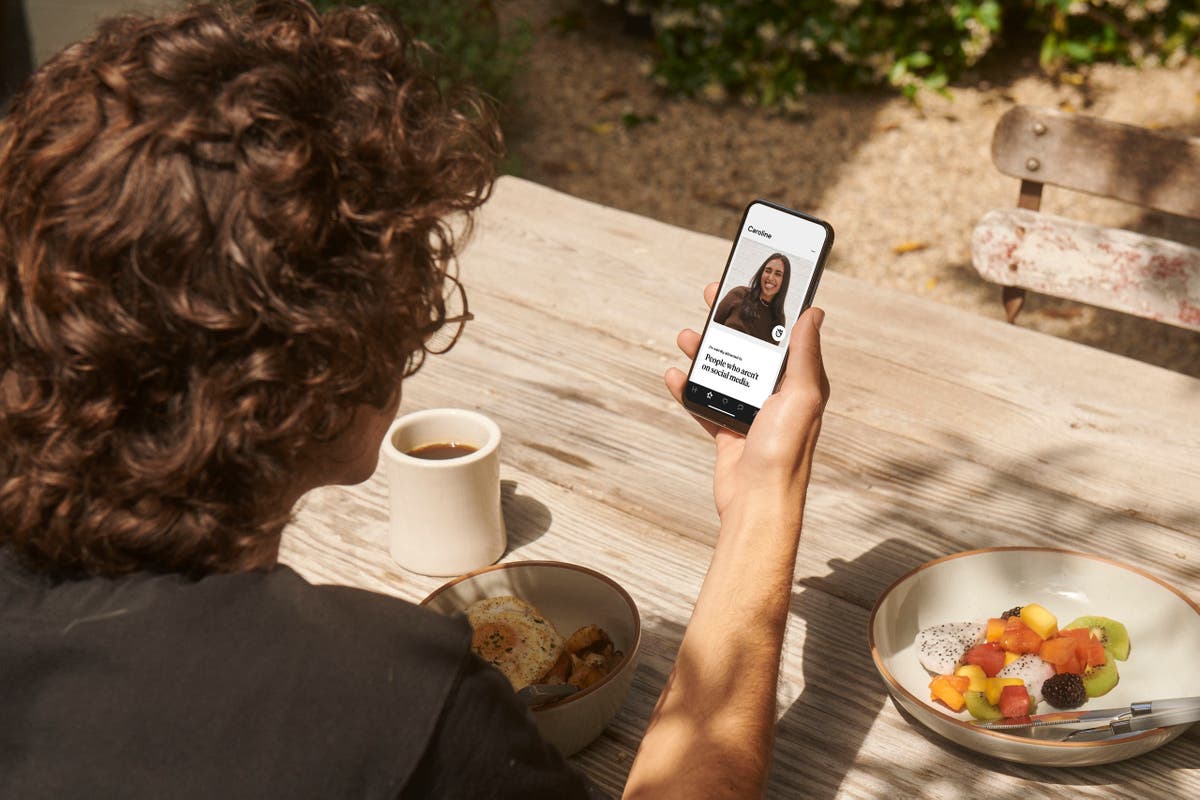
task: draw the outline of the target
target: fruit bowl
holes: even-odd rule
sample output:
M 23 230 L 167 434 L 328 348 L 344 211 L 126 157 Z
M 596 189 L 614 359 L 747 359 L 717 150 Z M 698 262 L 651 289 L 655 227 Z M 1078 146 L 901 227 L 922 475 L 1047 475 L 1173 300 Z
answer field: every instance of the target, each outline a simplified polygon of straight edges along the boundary
M 1034 728 L 1031 734 L 983 730 L 971 724 L 968 712 L 955 713 L 930 699 L 930 675 L 917 658 L 915 642 L 918 631 L 935 624 L 987 619 L 1022 603 L 1039 603 L 1065 621 L 1089 615 L 1105 616 L 1124 622 L 1132 645 L 1128 660 L 1121 662 L 1119 682 L 1108 694 L 1089 700 L 1082 709 L 1123 707 L 1138 701 L 1200 696 L 1200 671 L 1178 666 L 1192 663 L 1200 649 L 1200 607 L 1177 589 L 1139 569 L 1099 556 L 1054 549 L 1016 547 L 969 551 L 928 562 L 892 583 L 877 600 L 869 621 L 869 641 L 874 662 L 899 710 L 947 739 L 975 751 L 1014 762 L 1051 766 L 1083 766 L 1113 762 L 1143 754 L 1172 740 L 1187 730 L 1188 725 L 1160 728 L 1116 739 L 1092 742 L 1057 742 L 1056 738 L 1070 729 Z M 1045 703 L 1038 711 L 1055 711 Z

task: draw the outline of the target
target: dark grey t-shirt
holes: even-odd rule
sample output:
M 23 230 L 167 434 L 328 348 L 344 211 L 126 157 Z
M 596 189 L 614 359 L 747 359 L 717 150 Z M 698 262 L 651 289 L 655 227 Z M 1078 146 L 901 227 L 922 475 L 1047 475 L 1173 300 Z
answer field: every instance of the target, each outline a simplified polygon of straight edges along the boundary
M 469 630 L 464 621 L 445 618 L 397 599 L 346 587 L 311 585 L 286 566 L 266 572 L 211 576 L 195 581 L 172 575 L 140 575 L 53 583 L 22 569 L 0 548 L 0 798 L 408 798 L 566 798 L 590 796 L 588 782 L 543 741 L 502 675 L 469 653 Z

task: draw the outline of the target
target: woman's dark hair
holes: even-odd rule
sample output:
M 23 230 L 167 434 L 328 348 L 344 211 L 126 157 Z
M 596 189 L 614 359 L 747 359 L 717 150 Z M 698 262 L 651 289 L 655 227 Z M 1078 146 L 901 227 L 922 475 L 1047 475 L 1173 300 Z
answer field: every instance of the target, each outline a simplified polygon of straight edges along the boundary
M 762 275 L 767 265 L 772 261 L 779 261 L 783 263 L 784 276 L 779 290 L 772 299 L 767 309 L 775 324 L 784 325 L 786 321 L 784 308 L 790 279 L 791 268 L 789 259 L 781 253 L 773 253 L 765 259 L 755 274 L 742 301 L 740 312 L 741 319 L 748 320 L 756 319 L 763 312 L 763 305 L 760 299 L 762 288 Z
M 155 570 L 199 574 L 264 567 L 273 562 L 287 514 L 286 498 L 313 443 L 337 437 L 363 403 L 385 409 L 443 313 L 443 285 L 472 213 L 488 196 L 501 146 L 491 107 L 469 90 L 440 90 L 436 76 L 426 73 L 420 46 L 367 9 L 339 9 L 322 18 L 304 0 L 278 0 L 254 5 L 202 4 L 162 18 L 127 16 L 105 22 L 94 37 L 65 49 L 31 78 L 0 125 L 0 543 L 34 568 L 64 576 Z

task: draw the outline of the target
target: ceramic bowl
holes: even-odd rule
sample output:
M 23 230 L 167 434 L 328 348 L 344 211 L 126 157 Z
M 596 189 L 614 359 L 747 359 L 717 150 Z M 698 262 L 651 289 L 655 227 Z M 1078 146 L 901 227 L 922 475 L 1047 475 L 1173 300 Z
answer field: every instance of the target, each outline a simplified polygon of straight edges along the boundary
M 576 753 L 598 737 L 623 705 L 635 673 L 641 638 L 641 623 L 636 605 L 628 593 L 613 580 L 589 568 L 568 563 L 547 561 L 525 561 L 501 564 L 481 569 L 458 578 L 435 590 L 421 604 L 448 616 L 463 611 L 478 600 L 503 595 L 516 596 L 535 606 L 556 628 L 564 638 L 585 625 L 595 624 L 608 633 L 616 649 L 624 654 L 614 669 L 598 682 L 553 704 L 534 708 L 533 715 L 543 737 L 556 746 L 565 757 Z
M 1113 740 L 1084 743 L 1044 739 L 1062 734 L 1051 728 L 1036 729 L 1036 738 L 1016 732 L 988 731 L 972 726 L 967 711 L 956 713 L 930 699 L 928 686 L 931 676 L 919 663 L 914 642 L 919 629 L 944 622 L 985 620 L 1015 606 L 1037 601 L 1065 624 L 1083 615 L 1106 616 L 1126 624 L 1132 646 L 1128 661 L 1118 663 L 1120 683 L 1105 696 L 1088 700 L 1083 709 L 1123 707 L 1133 702 L 1200 695 L 1200 671 L 1179 666 L 1193 663 L 1200 650 L 1200 607 L 1177 589 L 1137 568 L 1094 555 L 1044 548 L 1000 548 L 960 553 L 926 563 L 893 583 L 879 598 L 869 620 L 869 638 L 874 662 L 895 702 L 903 712 L 940 735 L 974 751 L 1014 762 L 1053 766 L 1082 766 L 1113 762 L 1143 754 L 1174 739 L 1187 729 L 1188 724 L 1151 730 Z M 1040 712 L 1055 710 L 1043 702 Z

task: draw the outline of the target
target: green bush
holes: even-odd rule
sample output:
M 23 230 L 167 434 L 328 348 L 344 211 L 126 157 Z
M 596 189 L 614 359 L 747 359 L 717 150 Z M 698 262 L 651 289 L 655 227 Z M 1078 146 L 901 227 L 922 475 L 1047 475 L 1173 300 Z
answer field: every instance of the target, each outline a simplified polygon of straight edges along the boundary
M 518 20 L 507 30 L 501 30 L 491 0 L 314 0 L 314 5 L 322 12 L 338 5 L 351 6 L 371 5 L 379 9 L 389 18 L 403 25 L 435 51 L 439 60 L 440 74 L 450 81 L 472 85 L 490 96 L 503 106 L 510 100 L 513 81 L 531 44 L 531 30 L 524 20 Z
M 1002 33 L 1027 37 L 1026 27 L 1042 37 L 1042 65 L 1052 71 L 1100 61 L 1140 63 L 1153 59 L 1175 62 L 1200 53 L 1200 13 L 1196 0 L 603 0 L 610 5 L 619 4 L 631 15 L 648 15 L 659 50 L 652 71 L 657 82 L 671 90 L 718 101 L 730 99 L 749 104 L 790 107 L 806 89 L 837 89 L 892 86 L 913 97 L 922 89 L 940 90 L 992 50 Z

